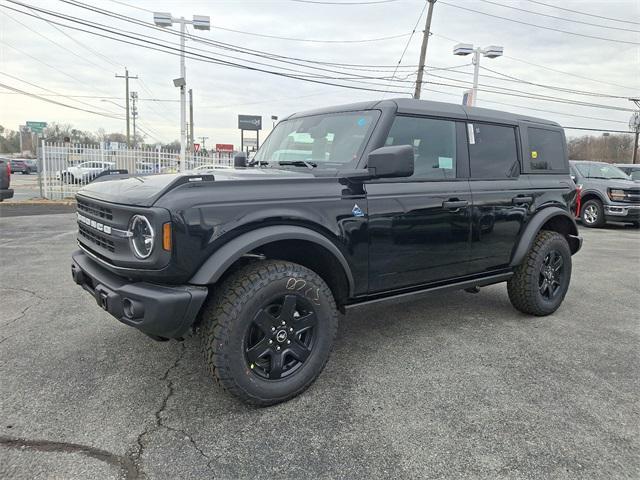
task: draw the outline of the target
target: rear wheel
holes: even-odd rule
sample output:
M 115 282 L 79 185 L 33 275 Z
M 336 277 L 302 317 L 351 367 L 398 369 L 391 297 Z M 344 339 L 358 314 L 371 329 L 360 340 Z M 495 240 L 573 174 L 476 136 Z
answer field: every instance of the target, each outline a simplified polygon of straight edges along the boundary
M 582 223 L 584 226 L 592 228 L 602 227 L 605 222 L 603 205 L 601 201 L 597 199 L 593 199 L 584 203 L 582 207 L 581 217 Z
M 561 304 L 568 290 L 572 270 L 571 253 L 567 240 L 563 235 L 552 231 L 540 231 L 531 249 L 522 264 L 517 267 L 512 278 L 507 283 L 510 301 L 515 308 L 524 313 L 539 316 L 544 316 L 553 313 Z
M 247 402 L 258 405 L 269 405 L 288 400 L 305 390 L 319 375 L 328 359 L 337 328 L 337 309 L 331 291 L 323 280 L 312 271 L 300 265 L 282 261 L 261 261 L 242 268 L 228 278 L 211 298 L 202 313 L 201 337 L 206 363 L 216 379 L 226 390 Z

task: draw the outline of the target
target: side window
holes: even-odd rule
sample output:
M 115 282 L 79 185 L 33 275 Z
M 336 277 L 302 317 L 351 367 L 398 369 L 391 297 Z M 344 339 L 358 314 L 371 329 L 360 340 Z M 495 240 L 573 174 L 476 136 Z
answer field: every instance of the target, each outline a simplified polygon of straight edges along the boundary
M 514 127 L 477 123 L 469 123 L 468 128 L 471 178 L 487 178 L 496 179 L 517 177 L 520 173 L 517 150 L 516 131 Z
M 566 171 L 564 148 L 564 141 L 560 132 L 551 130 L 536 128 L 528 128 L 529 148 L 529 163 L 532 172 L 541 171 Z
M 435 119 L 397 116 L 385 143 L 386 146 L 397 145 L 413 145 L 415 156 L 414 174 L 410 178 L 430 180 L 454 179 L 456 175 L 456 126 L 454 121 Z

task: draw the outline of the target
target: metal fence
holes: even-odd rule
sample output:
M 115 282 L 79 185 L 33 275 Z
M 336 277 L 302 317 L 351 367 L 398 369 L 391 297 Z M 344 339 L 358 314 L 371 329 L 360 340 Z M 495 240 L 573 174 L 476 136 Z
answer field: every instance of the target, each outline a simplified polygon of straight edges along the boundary
M 150 175 L 166 173 L 177 173 L 180 169 L 180 152 L 155 148 L 129 149 L 110 149 L 101 144 L 84 144 L 50 143 L 43 142 L 40 151 L 42 192 L 45 199 L 61 199 L 71 197 L 84 185 L 94 180 L 100 173 L 110 170 L 127 170 L 128 173 L 138 175 Z M 185 170 L 205 170 L 216 167 L 233 165 L 233 154 L 186 153 Z

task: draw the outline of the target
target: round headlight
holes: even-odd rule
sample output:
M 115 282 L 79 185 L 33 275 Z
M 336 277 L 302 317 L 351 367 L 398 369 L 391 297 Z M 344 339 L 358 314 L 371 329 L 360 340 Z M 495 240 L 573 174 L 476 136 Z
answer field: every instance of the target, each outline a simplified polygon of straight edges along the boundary
M 130 240 L 132 246 L 136 257 L 143 259 L 147 258 L 152 252 L 154 245 L 154 232 L 150 223 L 146 217 L 142 215 L 134 215 L 131 219 L 129 227 L 129 232 L 131 233 Z

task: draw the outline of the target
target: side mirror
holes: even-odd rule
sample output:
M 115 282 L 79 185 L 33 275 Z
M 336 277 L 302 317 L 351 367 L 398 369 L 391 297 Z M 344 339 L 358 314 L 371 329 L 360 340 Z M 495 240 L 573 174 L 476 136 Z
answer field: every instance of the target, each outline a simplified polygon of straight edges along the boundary
M 406 177 L 413 175 L 414 171 L 414 151 L 412 145 L 400 145 L 394 146 L 381 147 L 368 154 L 367 167 L 371 178 L 383 178 Z
M 247 157 L 245 153 L 241 152 L 234 156 L 234 167 L 236 168 L 243 167 L 247 167 Z

